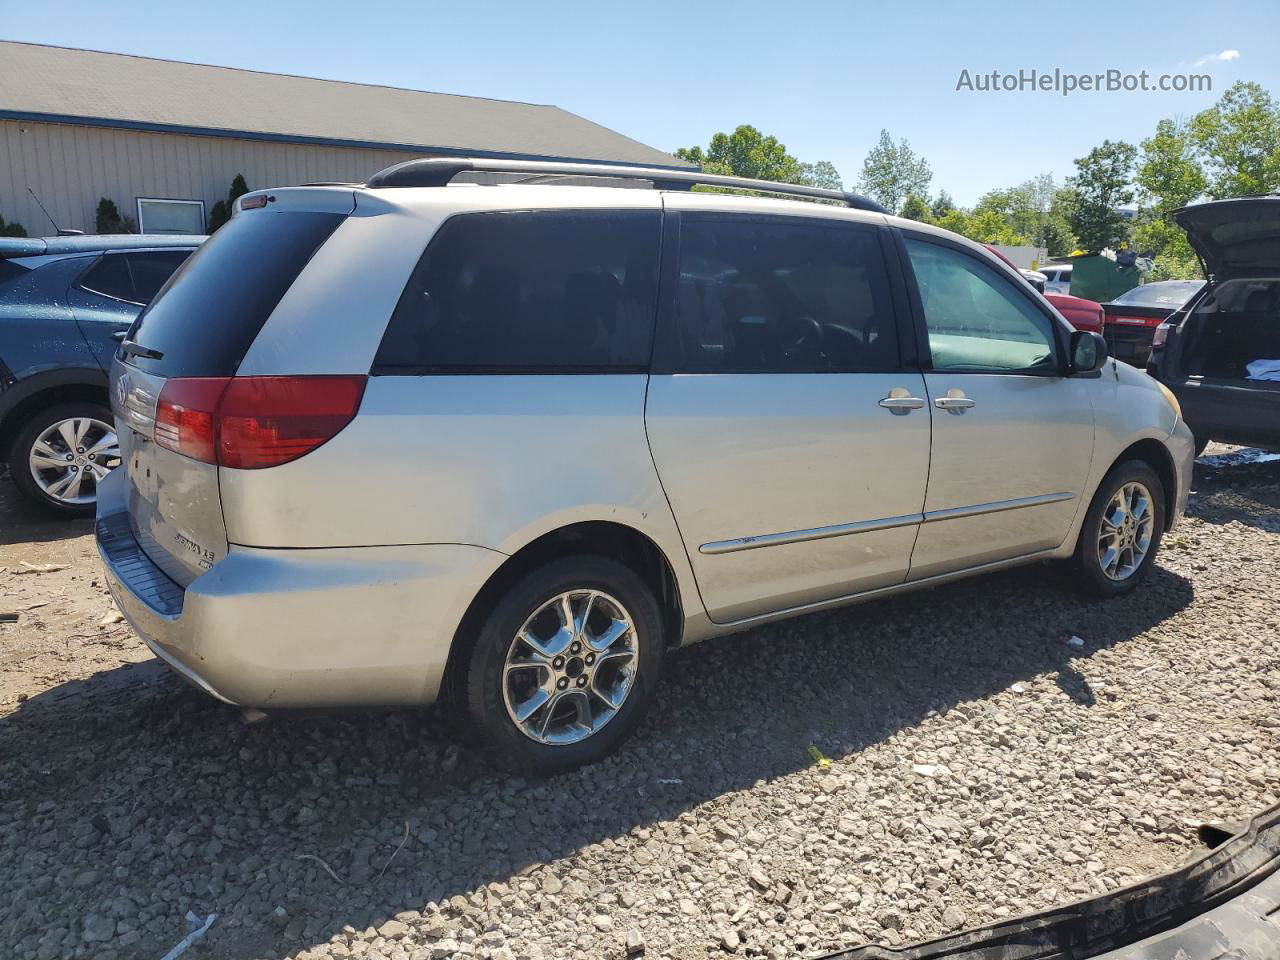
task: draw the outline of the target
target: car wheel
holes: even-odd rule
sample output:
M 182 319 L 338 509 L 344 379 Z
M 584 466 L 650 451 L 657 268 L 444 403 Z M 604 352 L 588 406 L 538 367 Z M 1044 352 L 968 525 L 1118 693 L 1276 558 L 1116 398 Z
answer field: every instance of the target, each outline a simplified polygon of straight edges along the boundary
M 540 776 L 567 771 L 608 754 L 634 731 L 654 694 L 662 666 L 665 640 L 659 606 L 650 587 L 630 568 L 603 556 L 583 555 L 556 560 L 519 578 L 505 591 L 482 624 L 467 663 L 465 680 L 459 691 L 470 730 L 518 769 Z
M 1146 575 L 1157 553 L 1164 528 L 1165 514 L 1165 495 L 1162 482 L 1153 469 L 1144 461 L 1130 460 L 1117 465 L 1104 478 L 1088 510 L 1076 550 L 1075 561 L 1083 581 L 1093 592 L 1109 596 L 1127 593 L 1135 589 Z
M 83 402 L 73 402 L 45 408 L 32 417 L 17 434 L 9 456 L 10 473 L 17 487 L 30 501 L 59 516 L 70 517 L 92 516 L 95 511 L 98 482 L 120 463 L 119 447 L 110 410 L 105 405 Z

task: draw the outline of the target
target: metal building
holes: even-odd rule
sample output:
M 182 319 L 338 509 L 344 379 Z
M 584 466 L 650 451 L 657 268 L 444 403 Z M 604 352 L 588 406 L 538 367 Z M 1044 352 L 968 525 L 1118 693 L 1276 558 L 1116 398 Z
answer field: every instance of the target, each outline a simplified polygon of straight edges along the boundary
M 94 231 L 98 201 L 105 196 L 144 232 L 204 233 L 212 204 L 226 197 L 235 174 L 243 174 L 251 189 L 326 180 L 357 181 L 390 164 L 415 157 L 464 155 L 521 159 L 567 159 L 688 168 L 681 160 L 557 107 L 309 78 L 0 40 L 0 218 L 22 224 L 30 235 L 48 235 L 57 227 Z

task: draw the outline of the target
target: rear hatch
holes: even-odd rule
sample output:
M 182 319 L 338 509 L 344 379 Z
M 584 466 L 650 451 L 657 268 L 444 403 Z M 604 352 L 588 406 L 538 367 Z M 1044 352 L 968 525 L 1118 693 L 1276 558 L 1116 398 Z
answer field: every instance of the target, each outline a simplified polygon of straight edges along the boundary
M 127 471 L 129 523 L 143 550 L 169 576 L 184 587 L 226 556 L 227 538 L 221 507 L 214 442 L 214 409 L 246 353 L 274 309 L 318 249 L 350 213 L 353 203 L 350 191 L 278 191 L 258 207 L 244 210 L 227 223 L 174 274 L 134 323 L 112 366 L 111 395 L 120 437 L 122 468 Z
M 1174 219 L 1187 233 L 1191 244 L 1203 261 L 1207 273 L 1217 282 L 1238 278 L 1261 277 L 1275 277 L 1280 271 L 1280 194 L 1216 201 L 1182 208 L 1173 212 Z

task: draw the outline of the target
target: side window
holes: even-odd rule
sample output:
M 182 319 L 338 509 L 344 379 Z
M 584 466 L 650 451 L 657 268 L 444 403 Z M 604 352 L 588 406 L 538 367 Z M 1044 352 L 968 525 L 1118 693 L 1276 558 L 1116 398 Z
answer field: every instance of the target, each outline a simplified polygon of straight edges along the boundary
M 875 228 L 842 222 L 770 217 L 705 215 L 682 214 L 673 342 L 662 366 L 677 372 L 871 372 L 896 370 L 900 366 L 896 323 L 886 268 Z
M 169 278 L 190 255 L 190 251 L 174 250 L 125 254 L 132 275 L 135 297 L 137 301 L 144 304 L 149 302 Z
M 909 238 L 905 239 L 925 315 L 933 369 L 978 372 L 1056 372 L 1057 366 L 1053 321 L 1033 305 L 1012 283 L 975 257 L 943 245 Z
M 107 253 L 100 257 L 79 279 L 78 285 L 87 291 L 129 302 L 136 302 L 131 276 L 124 255 Z
M 415 270 L 395 310 L 374 362 L 380 372 L 462 372 L 619 371 L 647 369 L 651 352 L 656 301 L 661 218 L 659 211 L 590 210 L 481 213 L 454 216 L 441 227 Z

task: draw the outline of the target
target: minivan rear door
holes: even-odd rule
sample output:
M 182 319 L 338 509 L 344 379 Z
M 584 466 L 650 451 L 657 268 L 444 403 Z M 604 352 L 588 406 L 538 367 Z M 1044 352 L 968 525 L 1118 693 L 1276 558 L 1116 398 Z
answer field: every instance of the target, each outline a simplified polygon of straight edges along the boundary
M 156 442 L 156 408 L 164 403 L 166 387 L 181 379 L 215 382 L 234 376 L 243 358 L 272 312 L 318 249 L 344 220 L 354 206 L 350 191 L 282 191 L 261 208 L 240 213 L 204 244 L 168 281 L 134 323 L 113 364 L 110 382 L 121 447 L 122 468 L 127 470 L 131 529 L 152 561 L 183 587 L 222 559 L 228 543 L 221 507 L 217 464 L 173 451 Z
M 838 216 L 727 212 L 715 197 L 668 195 L 663 281 L 665 291 L 646 407 L 646 426 L 655 463 L 675 515 L 708 613 L 715 622 L 731 622 L 897 584 L 905 579 L 924 501 L 929 459 L 930 419 L 922 374 L 914 366 L 909 338 L 899 336 L 901 289 L 888 265 L 887 229 Z

